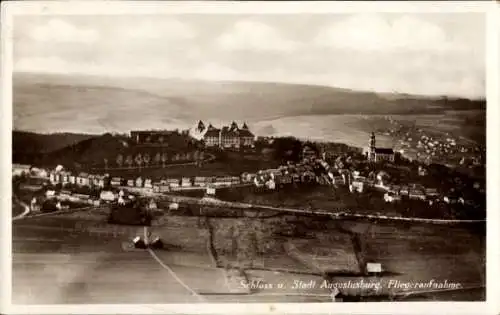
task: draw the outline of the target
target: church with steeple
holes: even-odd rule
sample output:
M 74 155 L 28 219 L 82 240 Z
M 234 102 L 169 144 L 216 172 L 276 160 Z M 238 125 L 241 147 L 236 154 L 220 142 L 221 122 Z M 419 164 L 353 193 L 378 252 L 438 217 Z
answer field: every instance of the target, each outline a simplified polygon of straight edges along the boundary
M 395 160 L 395 153 L 393 149 L 392 148 L 388 148 L 376 147 L 376 139 L 374 131 L 373 133 L 372 131 L 369 142 L 369 146 L 364 150 L 368 161 L 372 162 L 389 161 L 394 162 Z

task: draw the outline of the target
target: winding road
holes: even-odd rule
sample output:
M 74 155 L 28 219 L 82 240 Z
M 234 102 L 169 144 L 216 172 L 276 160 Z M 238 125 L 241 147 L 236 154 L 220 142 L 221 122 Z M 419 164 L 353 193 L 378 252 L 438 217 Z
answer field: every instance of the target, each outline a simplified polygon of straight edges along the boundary
M 24 209 L 24 211 L 20 214 L 12 218 L 13 221 L 19 220 L 25 217 L 30 214 L 30 207 L 24 202 L 14 195 L 14 198 L 15 202 L 22 206 Z

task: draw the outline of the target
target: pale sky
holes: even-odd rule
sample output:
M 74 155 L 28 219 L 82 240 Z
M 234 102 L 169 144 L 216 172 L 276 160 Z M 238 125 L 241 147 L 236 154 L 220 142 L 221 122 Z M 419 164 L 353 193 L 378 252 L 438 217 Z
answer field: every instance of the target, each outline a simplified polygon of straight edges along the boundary
M 393 92 L 428 95 L 444 95 L 476 98 L 485 96 L 485 17 L 482 13 L 388 14 L 366 13 L 362 14 L 229 15 L 215 14 L 194 15 L 104 16 L 16 16 L 14 22 L 14 70 L 26 72 L 89 74 L 113 76 L 143 76 L 163 78 L 183 78 L 190 79 L 264 81 L 312 84 L 381 92 Z

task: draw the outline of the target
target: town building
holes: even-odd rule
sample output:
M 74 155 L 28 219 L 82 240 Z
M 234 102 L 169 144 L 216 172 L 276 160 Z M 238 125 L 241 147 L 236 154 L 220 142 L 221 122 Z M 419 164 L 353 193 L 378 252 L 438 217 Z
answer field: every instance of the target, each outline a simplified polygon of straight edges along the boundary
M 92 183 L 96 186 L 102 188 L 105 186 L 105 178 L 107 177 L 100 175 L 95 175 L 93 179 L 94 182 Z
M 114 177 L 112 178 L 111 179 L 111 183 L 110 181 L 111 186 L 112 186 L 116 187 L 121 186 L 122 180 L 122 178 L 118 177 Z
M 239 127 L 235 121 L 229 126 L 224 126 L 220 129 L 215 127 L 211 124 L 207 126 L 200 120 L 197 125 L 190 130 L 190 136 L 198 140 L 203 140 L 206 147 L 217 147 L 223 149 L 233 149 L 250 148 L 254 147 L 255 140 L 255 136 L 249 129 L 246 123 Z
M 371 132 L 370 142 L 368 148 L 365 149 L 365 154 L 368 160 L 372 162 L 389 161 L 394 162 L 395 160 L 395 153 L 393 149 L 394 148 L 386 148 L 376 147 L 376 142 L 375 133 Z
M 308 159 L 313 160 L 317 158 L 318 157 L 318 153 L 316 149 L 309 145 L 305 145 L 302 149 L 301 155 L 302 159 Z
M 89 174 L 82 172 L 81 174 L 80 172 L 76 179 L 77 185 L 84 186 L 89 186 L 90 184 L 89 178 Z

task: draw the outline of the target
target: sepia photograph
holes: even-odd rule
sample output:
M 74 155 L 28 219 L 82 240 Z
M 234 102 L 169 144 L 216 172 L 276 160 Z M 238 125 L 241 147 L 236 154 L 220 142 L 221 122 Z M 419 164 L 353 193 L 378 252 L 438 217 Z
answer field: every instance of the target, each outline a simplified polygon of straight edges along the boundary
M 8 129 L 11 174 L 1 172 L 8 189 L 11 274 L 10 302 L 14 306 L 46 305 L 201 304 L 301 303 L 306 311 L 307 303 L 386 302 L 486 302 L 486 243 L 487 191 L 486 187 L 487 17 L 485 10 L 455 11 L 357 11 L 228 10 L 229 5 L 206 8 L 199 3 L 180 10 L 149 10 L 137 14 L 131 1 L 126 11 L 84 10 L 18 10 L 9 15 L 10 64 L 8 68 L 12 94 Z

